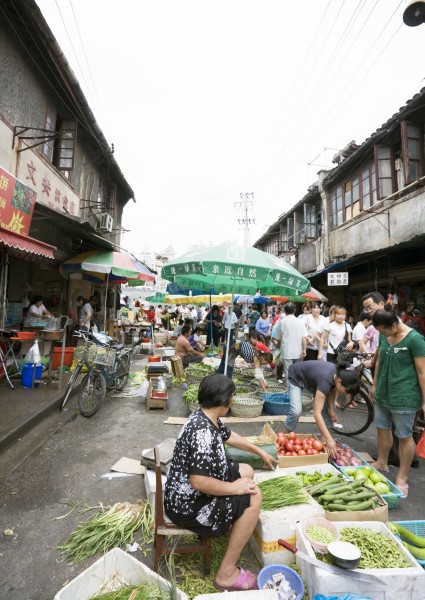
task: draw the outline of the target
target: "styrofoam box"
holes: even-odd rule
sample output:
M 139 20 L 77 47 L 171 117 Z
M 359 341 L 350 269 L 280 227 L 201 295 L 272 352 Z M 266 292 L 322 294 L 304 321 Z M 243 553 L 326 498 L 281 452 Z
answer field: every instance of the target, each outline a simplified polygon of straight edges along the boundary
M 282 539 L 295 546 L 296 538 L 296 532 L 295 527 L 297 522 L 312 517 L 324 517 L 324 510 L 311 496 L 308 503 L 284 507 L 278 510 L 261 512 L 256 526 L 249 542 L 259 562 L 264 566 L 277 563 L 289 566 L 295 562 L 295 555 L 278 544 L 278 539 Z M 288 475 L 289 469 L 282 469 L 278 468 L 274 471 L 256 472 L 254 478 L 257 483 L 276 477 Z
M 169 589 L 170 584 L 163 578 L 132 556 L 115 547 L 70 582 L 55 595 L 54 600 L 87 600 L 100 591 L 101 589 L 110 578 L 117 576 L 123 579 L 132 585 L 144 582 L 151 584 L 158 584 L 161 589 L 165 591 Z M 188 600 L 187 595 L 178 589 L 176 597 L 180 600 Z
M 249 591 L 244 591 L 243 596 L 243 600 L 279 600 L 278 592 L 275 590 L 251 590 Z M 241 591 L 235 592 L 225 592 L 221 593 L 205 594 L 196 596 L 193 600 L 218 600 L 222 599 L 231 600 L 241 600 Z
M 332 573 L 308 563 L 297 554 L 296 561 L 298 566 L 301 570 L 303 579 L 311 600 L 315 594 L 322 594 L 326 596 L 336 596 L 353 592 L 366 595 L 376 600 L 425 600 L 425 573 L 418 563 L 397 538 L 392 534 L 384 523 L 375 521 L 338 521 L 332 523 L 340 530 L 346 527 L 362 527 L 381 533 L 395 541 L 405 556 L 409 566 L 408 568 L 368 569 L 355 569 L 361 573 L 374 575 L 380 578 L 384 583 L 365 582 L 342 576 L 336 576 Z M 297 545 L 298 549 L 311 557 L 316 557 L 310 543 L 303 534 L 301 526 L 297 524 L 296 531 Z
M 146 493 L 146 497 L 150 504 L 153 516 L 155 516 L 155 506 L 156 484 L 156 473 L 151 469 L 146 468 L 144 478 L 145 489 Z M 162 474 L 162 485 L 164 490 L 167 478 L 165 474 Z

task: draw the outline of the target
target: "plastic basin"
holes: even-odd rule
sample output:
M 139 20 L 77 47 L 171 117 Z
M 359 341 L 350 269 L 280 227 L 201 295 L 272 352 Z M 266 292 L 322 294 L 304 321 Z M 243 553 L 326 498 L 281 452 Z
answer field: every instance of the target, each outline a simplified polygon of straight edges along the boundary
M 295 592 L 298 600 L 302 600 L 304 593 L 304 585 L 299 575 L 292 569 L 284 565 L 277 564 L 273 564 L 265 567 L 260 571 L 257 578 L 257 582 L 259 590 L 263 589 L 267 584 L 268 581 L 276 574 L 282 573 L 294 592 Z

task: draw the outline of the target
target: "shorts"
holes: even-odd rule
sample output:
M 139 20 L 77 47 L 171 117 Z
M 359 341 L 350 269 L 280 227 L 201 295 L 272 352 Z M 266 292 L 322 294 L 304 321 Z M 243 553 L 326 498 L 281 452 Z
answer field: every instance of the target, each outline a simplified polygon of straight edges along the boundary
M 394 422 L 396 436 L 403 440 L 412 436 L 414 422 L 417 411 L 401 414 L 392 412 L 387 408 L 374 401 L 374 424 L 379 429 L 383 429 L 390 430 Z
M 197 520 L 196 515 L 184 515 L 176 514 L 170 511 L 165 512 L 174 524 L 181 526 L 192 531 L 201 537 L 218 537 L 226 534 L 234 522 L 241 517 L 244 512 L 250 505 L 251 494 L 239 495 L 230 496 L 232 509 L 231 510 L 231 519 L 224 522 L 214 532 L 208 527 L 203 525 Z M 229 470 L 229 481 L 234 481 L 240 477 L 239 468 L 239 463 L 228 460 Z M 217 499 L 224 508 L 226 501 L 226 496 L 222 496 Z M 207 497 L 208 502 L 209 504 L 209 497 Z

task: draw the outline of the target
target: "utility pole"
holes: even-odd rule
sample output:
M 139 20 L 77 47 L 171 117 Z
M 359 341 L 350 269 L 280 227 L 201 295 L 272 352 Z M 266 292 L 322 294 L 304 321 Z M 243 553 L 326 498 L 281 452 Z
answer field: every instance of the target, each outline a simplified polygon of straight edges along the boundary
M 234 203 L 234 206 L 242 209 L 243 214 L 243 218 L 238 219 L 238 223 L 243 227 L 244 231 L 244 246 L 247 247 L 250 243 L 250 239 L 249 226 L 255 223 L 255 219 L 248 218 L 248 211 L 252 208 L 253 204 L 253 200 L 248 199 L 250 198 L 254 199 L 254 192 L 250 193 L 239 193 L 242 200 Z

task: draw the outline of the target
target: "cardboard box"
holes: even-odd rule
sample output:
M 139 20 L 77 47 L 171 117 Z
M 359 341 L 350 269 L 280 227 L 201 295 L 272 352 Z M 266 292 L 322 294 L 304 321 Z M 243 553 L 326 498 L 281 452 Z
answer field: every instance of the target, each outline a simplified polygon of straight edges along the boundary
M 92 596 L 97 595 L 105 584 L 114 577 L 125 580 L 128 584 L 133 585 L 144 582 L 151 584 L 158 584 L 163 591 L 168 591 L 170 584 L 166 580 L 129 554 L 118 548 L 114 548 L 107 553 L 65 586 L 55 595 L 54 600 L 89 600 Z M 176 598 L 179 600 L 188 600 L 187 595 L 177 588 Z
M 362 511 L 325 511 L 325 518 L 331 521 L 375 521 L 386 522 L 389 520 L 388 511 L 388 503 L 372 488 L 365 486 L 368 490 L 375 492 L 379 506 L 373 509 Z
M 302 577 L 311 600 L 315 594 L 340 597 L 351 592 L 379 600 L 425 600 L 425 573 L 400 541 L 389 530 L 384 523 L 376 522 L 340 521 L 334 524 L 340 530 L 346 527 L 360 527 L 374 530 L 395 541 L 405 556 L 410 567 L 398 569 L 393 568 L 383 569 L 360 569 L 361 573 L 374 575 L 380 578 L 384 583 L 366 582 L 334 574 L 309 563 L 297 554 L 296 561 L 302 572 Z M 315 554 L 310 543 L 305 537 L 300 524 L 296 528 L 297 547 L 299 551 L 313 558 Z
M 307 466 L 319 464 L 325 464 L 329 462 L 329 456 L 325 451 L 316 455 L 296 456 L 293 457 L 281 456 L 278 457 L 278 463 L 280 468 L 303 466 Z M 301 440 L 312 437 L 312 435 L 308 434 L 297 434 L 297 437 Z

